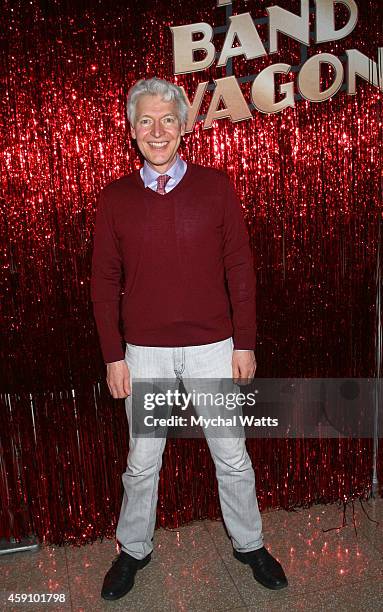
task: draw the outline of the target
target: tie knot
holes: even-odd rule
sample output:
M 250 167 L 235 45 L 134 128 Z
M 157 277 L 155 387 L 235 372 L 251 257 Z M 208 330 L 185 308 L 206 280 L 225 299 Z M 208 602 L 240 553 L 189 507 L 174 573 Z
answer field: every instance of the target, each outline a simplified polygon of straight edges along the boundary
M 167 192 L 165 192 L 165 187 L 167 183 L 171 177 L 170 176 L 165 174 L 166 175 L 160 175 L 157 179 L 157 193 L 159 193 L 163 195 Z

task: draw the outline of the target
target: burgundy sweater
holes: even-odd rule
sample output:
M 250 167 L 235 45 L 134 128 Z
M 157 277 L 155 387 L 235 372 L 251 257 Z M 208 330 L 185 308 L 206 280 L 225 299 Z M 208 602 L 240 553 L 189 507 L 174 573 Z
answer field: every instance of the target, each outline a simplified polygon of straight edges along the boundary
M 197 345 L 211 343 L 233 336 L 235 349 L 254 349 L 256 336 L 255 283 L 253 262 L 240 202 L 228 177 L 224 172 L 189 163 L 184 177 L 168 194 L 161 195 L 145 187 L 138 170 L 107 185 L 101 192 L 96 218 L 91 283 L 91 299 L 103 356 L 106 363 L 125 359 L 123 341 L 137 345 L 169 347 Z

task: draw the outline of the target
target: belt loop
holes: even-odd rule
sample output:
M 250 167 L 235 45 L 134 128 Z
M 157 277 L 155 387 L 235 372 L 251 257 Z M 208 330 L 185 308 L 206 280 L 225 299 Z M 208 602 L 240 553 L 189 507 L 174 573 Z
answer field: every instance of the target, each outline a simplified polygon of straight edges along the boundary
M 184 347 L 180 347 L 181 349 L 181 363 L 179 368 L 177 368 L 177 360 L 179 353 L 180 348 L 175 348 L 173 353 L 174 357 L 175 364 L 174 365 L 174 369 L 176 376 L 176 378 L 180 381 L 182 381 L 182 374 L 185 368 L 185 354 Z

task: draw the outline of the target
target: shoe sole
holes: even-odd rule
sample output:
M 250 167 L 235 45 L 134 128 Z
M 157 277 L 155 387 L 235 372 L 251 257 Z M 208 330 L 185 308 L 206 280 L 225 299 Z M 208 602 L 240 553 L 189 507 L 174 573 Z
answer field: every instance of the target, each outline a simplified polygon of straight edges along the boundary
M 254 574 L 253 570 L 253 575 L 255 580 L 260 584 L 266 588 L 273 590 L 280 590 L 287 587 L 288 586 L 288 582 L 286 580 L 286 584 L 284 584 L 273 586 L 266 584 Z M 240 558 L 236 555 L 236 551 L 234 549 L 233 554 L 233 555 L 237 560 L 246 565 L 250 565 L 248 562 Z
M 117 596 L 111 596 L 105 595 L 101 593 L 101 596 L 104 600 L 111 601 L 117 600 L 123 597 L 131 591 L 134 585 L 134 578 L 131 586 L 125 591 Z M 137 568 L 139 570 L 144 568 L 151 560 L 151 556 L 147 559 L 141 560 L 140 563 Z

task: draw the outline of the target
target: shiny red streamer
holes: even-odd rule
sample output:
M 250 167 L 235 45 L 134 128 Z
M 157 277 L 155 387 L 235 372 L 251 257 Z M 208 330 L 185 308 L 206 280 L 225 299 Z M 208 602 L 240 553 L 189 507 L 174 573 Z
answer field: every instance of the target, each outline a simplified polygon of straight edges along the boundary
M 112 400 L 104 382 L 105 373 L 91 310 L 89 290 L 91 248 L 97 197 L 102 186 L 141 164 L 130 138 L 124 107 L 127 91 L 134 80 L 155 75 L 172 79 L 172 52 L 169 25 L 202 21 L 222 26 L 226 12 L 212 3 L 180 1 L 87 2 L 61 1 L 24 3 L 4 1 L 0 17 L 2 31 L 7 32 L 1 57 L 1 276 L 0 281 L 2 325 L 0 419 L 0 536 L 17 538 L 33 532 L 46 542 L 80 544 L 113 535 L 121 503 L 122 481 L 128 449 L 127 426 L 123 402 Z M 259 377 L 378 377 L 377 307 L 382 166 L 382 93 L 360 80 L 356 97 L 341 92 L 324 104 L 298 102 L 296 107 L 271 116 L 254 112 L 253 120 L 234 124 L 220 120 L 208 131 L 198 124 L 182 145 L 182 153 L 188 160 L 225 169 L 230 175 L 243 202 L 257 269 L 258 372 Z M 256 472 L 258 497 L 261 508 L 299 506 L 369 497 L 371 489 L 373 451 L 372 440 L 280 440 L 248 440 L 248 447 Z M 212 461 L 204 440 L 168 440 L 159 487 L 158 524 L 172 528 L 191 520 L 220 517 L 217 488 Z M 347 39 L 319 47 L 340 56 L 348 48 L 356 48 L 376 60 L 378 46 L 383 44 L 379 27 L 383 10 L 377 1 L 363 0 L 359 5 L 359 24 Z M 300 62 L 300 46 L 282 36 L 281 53 L 256 61 L 234 60 L 234 73 L 240 76 L 256 72 L 272 61 Z M 199 80 L 225 76 L 225 70 L 212 68 L 204 73 L 177 76 L 192 98 Z M 269 2 L 237 2 L 233 9 L 263 18 Z M 279 6 L 298 11 L 297 1 L 278 1 Z M 380 447 L 377 466 L 383 482 L 383 454 Z M 319 51 L 314 44 L 308 54 Z

